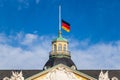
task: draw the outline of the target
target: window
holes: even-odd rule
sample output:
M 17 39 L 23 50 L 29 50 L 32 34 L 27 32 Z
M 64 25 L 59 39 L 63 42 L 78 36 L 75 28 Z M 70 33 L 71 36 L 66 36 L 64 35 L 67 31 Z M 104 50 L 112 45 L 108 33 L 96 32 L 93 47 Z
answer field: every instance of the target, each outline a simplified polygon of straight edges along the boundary
M 54 45 L 54 51 L 58 50 L 57 49 L 57 47 L 55 43 Z
M 64 51 L 66 51 L 66 45 L 64 45 Z
M 58 51 L 62 51 L 62 45 L 60 43 L 58 46 Z

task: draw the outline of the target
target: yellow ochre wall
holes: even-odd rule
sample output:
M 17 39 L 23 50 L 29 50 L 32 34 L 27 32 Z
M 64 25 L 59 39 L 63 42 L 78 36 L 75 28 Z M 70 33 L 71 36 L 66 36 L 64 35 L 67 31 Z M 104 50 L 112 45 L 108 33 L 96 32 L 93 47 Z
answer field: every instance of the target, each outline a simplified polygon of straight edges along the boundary
M 78 75 L 75 74 L 76 77 L 80 80 L 91 80 L 86 78 L 84 77 L 80 77 L 82 76 Z
M 44 77 L 45 79 L 46 75 L 46 74 L 39 76 L 31 80 L 43 80 Z

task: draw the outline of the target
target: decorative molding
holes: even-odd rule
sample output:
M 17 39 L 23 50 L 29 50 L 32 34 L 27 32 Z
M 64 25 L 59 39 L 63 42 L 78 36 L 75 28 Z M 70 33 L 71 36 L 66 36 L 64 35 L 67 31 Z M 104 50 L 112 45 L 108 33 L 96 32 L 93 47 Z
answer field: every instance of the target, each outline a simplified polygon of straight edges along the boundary
M 12 74 L 10 78 L 8 77 L 3 78 L 3 80 L 24 80 L 24 78 L 22 72 L 23 71 L 19 72 L 21 73 L 15 72 L 12 71 Z
M 63 67 L 59 67 L 55 69 L 54 69 L 47 74 L 42 80 L 83 80 L 81 79 L 83 78 L 79 79 L 75 76 L 75 74 Z

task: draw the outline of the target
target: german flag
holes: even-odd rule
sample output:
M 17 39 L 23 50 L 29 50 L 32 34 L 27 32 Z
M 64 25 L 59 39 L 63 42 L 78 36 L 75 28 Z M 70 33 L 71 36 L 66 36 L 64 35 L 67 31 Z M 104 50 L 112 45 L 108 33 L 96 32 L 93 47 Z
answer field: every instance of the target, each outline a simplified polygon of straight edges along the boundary
M 62 21 L 62 29 L 66 30 L 64 31 L 70 32 L 70 24 L 63 20 Z

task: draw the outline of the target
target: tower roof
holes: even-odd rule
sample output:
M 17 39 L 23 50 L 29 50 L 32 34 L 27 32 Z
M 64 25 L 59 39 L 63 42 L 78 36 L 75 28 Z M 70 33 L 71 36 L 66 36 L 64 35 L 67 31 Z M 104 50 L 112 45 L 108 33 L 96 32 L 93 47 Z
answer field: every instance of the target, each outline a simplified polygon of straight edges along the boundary
M 74 66 L 76 70 L 76 65 L 74 63 L 71 59 L 72 58 L 63 58 L 65 57 L 61 58 L 53 57 L 54 58 L 49 58 L 49 59 L 45 65 L 44 67 L 49 68 L 50 68 L 54 66 L 59 64 L 63 64 L 69 67 L 70 67 Z
M 52 40 L 52 42 L 61 41 L 68 42 L 68 40 L 62 37 L 62 32 L 60 31 L 59 30 L 58 37 Z

